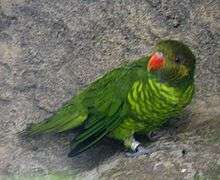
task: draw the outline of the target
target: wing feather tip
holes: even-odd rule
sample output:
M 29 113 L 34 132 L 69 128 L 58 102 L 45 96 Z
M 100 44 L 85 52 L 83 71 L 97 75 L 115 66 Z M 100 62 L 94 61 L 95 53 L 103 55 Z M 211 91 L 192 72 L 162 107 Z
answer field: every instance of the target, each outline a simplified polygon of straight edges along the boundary
M 76 156 L 80 154 L 80 152 L 74 152 L 74 150 L 73 150 L 68 153 L 68 157 L 71 158 Z

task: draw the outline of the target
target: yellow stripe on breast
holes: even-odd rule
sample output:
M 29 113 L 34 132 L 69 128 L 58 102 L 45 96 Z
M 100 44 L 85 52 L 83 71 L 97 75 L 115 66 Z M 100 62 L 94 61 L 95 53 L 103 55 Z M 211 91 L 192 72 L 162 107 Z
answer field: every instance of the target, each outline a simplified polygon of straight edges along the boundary
M 135 110 L 135 106 L 136 102 L 135 101 L 132 97 L 131 93 L 129 93 L 128 96 L 128 100 L 131 106 L 131 109 L 134 110 Z
M 137 90 L 139 93 L 142 91 L 143 83 L 141 82 L 139 82 Z
M 166 118 L 172 116 L 178 112 L 184 107 L 191 101 L 191 97 L 193 93 L 193 88 L 192 86 L 188 87 L 185 91 L 177 88 L 172 87 L 167 84 L 164 84 L 150 79 L 145 83 L 141 81 L 136 81 L 133 85 L 131 90 L 128 95 L 128 101 L 130 105 L 131 109 L 132 112 L 136 113 L 137 117 L 147 120 L 152 119 L 156 122 Z
M 152 84 L 159 89 L 158 92 L 159 95 L 167 99 L 167 101 L 174 102 L 172 103 L 178 102 L 179 98 L 179 94 L 180 95 L 178 91 L 174 88 L 162 83 L 154 81 L 153 83 L 152 81 Z
M 138 96 L 137 92 L 138 94 L 137 88 L 140 84 L 140 82 L 138 81 L 136 81 L 133 86 L 132 89 L 132 94 L 134 98 L 135 101 L 137 101 Z

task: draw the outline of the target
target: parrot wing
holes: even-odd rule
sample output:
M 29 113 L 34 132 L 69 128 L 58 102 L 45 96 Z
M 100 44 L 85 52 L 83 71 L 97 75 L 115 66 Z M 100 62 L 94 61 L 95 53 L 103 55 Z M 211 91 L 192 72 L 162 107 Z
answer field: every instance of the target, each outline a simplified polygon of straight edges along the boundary
M 82 93 L 84 105 L 88 108 L 89 113 L 82 132 L 71 141 L 71 151 L 69 154 L 70 157 L 74 156 L 86 150 L 96 143 L 106 135 L 118 126 L 124 119 L 128 112 L 129 108 L 127 104 L 127 95 L 133 84 L 139 77 L 138 74 L 140 74 L 140 69 L 146 73 L 146 69 L 142 68 L 144 63 L 136 63 L 136 62 L 127 65 L 121 68 L 115 69 L 108 73 L 104 76 L 93 83 Z M 143 62 L 147 63 L 145 57 L 143 60 L 138 62 Z

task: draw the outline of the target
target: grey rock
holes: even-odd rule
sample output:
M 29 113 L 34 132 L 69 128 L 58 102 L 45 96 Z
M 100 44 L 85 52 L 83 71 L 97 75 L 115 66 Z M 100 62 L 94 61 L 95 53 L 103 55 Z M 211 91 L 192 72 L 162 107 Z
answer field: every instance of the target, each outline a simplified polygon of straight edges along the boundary
M 10 0 L 0 0 L 0 176 L 4 179 L 18 175 L 24 179 L 31 175 L 48 175 L 44 178 L 53 179 L 59 177 L 69 179 L 180 179 L 206 178 L 213 179 L 219 178 L 220 172 L 219 132 L 220 106 L 220 49 L 219 45 L 220 19 L 220 4 L 218 0 L 188 0 L 184 1 L 178 0 L 139 0 L 135 1 L 83 0 L 64 1 L 58 0 Z M 170 38 L 182 40 L 192 48 L 197 58 L 196 83 L 197 88 L 195 100 L 178 122 L 172 124 L 168 129 L 172 132 L 175 128 L 176 139 L 168 134 L 152 145 L 155 151 L 152 155 L 131 159 L 125 158 L 123 148 L 117 143 L 107 140 L 77 157 L 71 159 L 67 157 L 69 140 L 74 137 L 74 133 L 45 136 L 26 141 L 19 138 L 17 133 L 23 130 L 29 123 L 41 121 L 50 115 L 76 94 L 77 90 L 82 88 L 101 75 L 127 61 L 131 61 L 148 53 L 157 40 Z

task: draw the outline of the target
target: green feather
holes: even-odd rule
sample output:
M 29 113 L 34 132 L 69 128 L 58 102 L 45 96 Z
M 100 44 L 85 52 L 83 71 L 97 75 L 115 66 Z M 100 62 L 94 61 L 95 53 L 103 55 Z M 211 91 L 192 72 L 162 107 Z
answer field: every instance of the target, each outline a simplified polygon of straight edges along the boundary
M 24 133 L 24 135 L 31 136 L 38 134 L 46 133 L 50 133 L 53 132 L 53 133 L 66 131 L 66 130 L 74 128 L 82 124 L 87 117 L 88 114 L 86 109 L 81 106 L 78 105 L 79 100 L 75 99 L 76 100 L 72 99 L 71 101 L 57 111 L 54 115 L 50 117 L 46 120 L 42 122 L 37 124 L 33 124 L 29 127 L 28 127 Z

